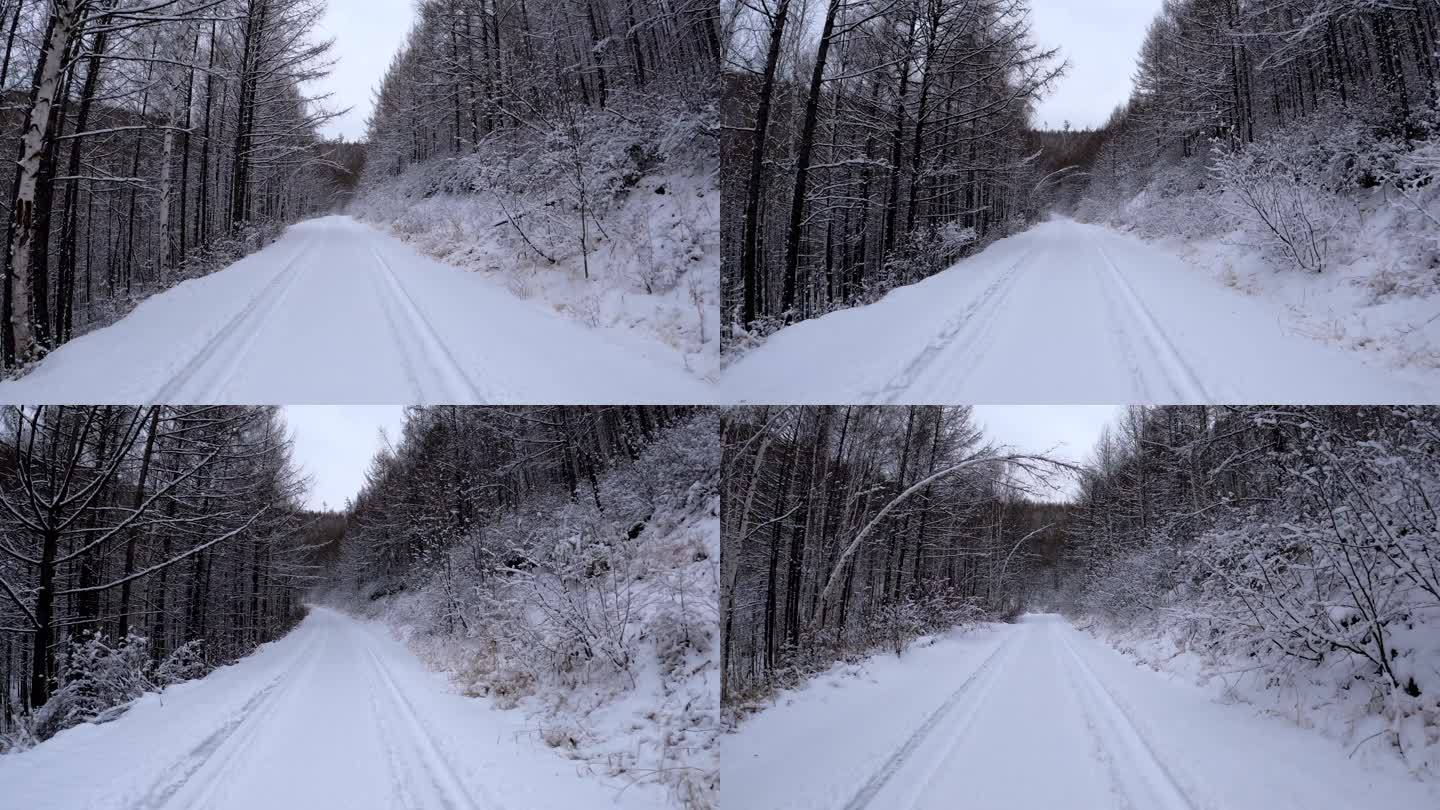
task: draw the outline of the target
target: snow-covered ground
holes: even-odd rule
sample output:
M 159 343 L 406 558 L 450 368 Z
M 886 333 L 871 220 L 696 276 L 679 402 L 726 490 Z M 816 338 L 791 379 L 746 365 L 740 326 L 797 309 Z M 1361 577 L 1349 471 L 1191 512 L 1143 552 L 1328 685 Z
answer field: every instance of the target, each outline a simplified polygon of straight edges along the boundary
M 258 808 L 469 810 L 663 807 L 662 790 L 610 783 L 550 751 L 516 713 L 494 710 L 484 701 L 453 694 L 443 676 L 429 671 L 380 625 L 357 620 L 331 609 L 316 607 L 293 632 L 234 665 L 139 700 L 122 717 L 107 724 L 77 726 L 28 751 L 0 758 L 0 806 L 33 810 L 251 810 Z
M 533 301 L 523 300 L 487 278 L 429 259 L 395 238 L 346 217 L 332 216 L 297 224 L 272 245 L 215 274 L 189 281 L 147 300 L 118 323 L 63 344 L 24 377 L 0 384 L 0 401 L 32 403 L 146 402 L 227 403 L 599 403 L 622 402 L 687 403 L 710 400 L 710 387 L 684 368 L 684 360 L 671 348 L 641 334 L 590 329 Z
M 1170 167 L 1136 194 L 1110 208 L 1097 204 L 1086 207 L 1085 216 L 1148 240 L 1185 260 L 1195 272 L 1264 302 L 1293 332 L 1362 354 L 1375 363 L 1440 372 L 1440 230 L 1431 213 L 1440 203 L 1433 189 L 1412 190 L 1404 195 L 1385 183 L 1366 191 L 1352 190 L 1335 200 L 1338 221 L 1325 239 L 1326 261 L 1323 273 L 1300 271 L 1276 251 L 1264 227 L 1248 212 L 1236 214 L 1237 205 L 1205 188 L 1205 163 Z
M 776 705 L 750 718 L 722 743 L 723 806 L 758 810 L 950 810 L 957 807 L 1051 810 L 1060 806 L 1072 810 L 1421 810 L 1440 806 L 1440 785 L 1418 781 L 1395 758 L 1350 758 L 1348 748 L 1281 718 L 1259 714 L 1251 706 L 1219 704 L 1208 691 L 1144 668 L 1055 615 L 1028 615 L 1018 624 L 943 636 L 898 658 L 883 654 L 858 665 L 842 665 L 779 697 Z
M 584 768 L 669 795 L 670 807 L 713 810 L 719 788 L 719 655 L 717 622 L 720 538 L 718 415 L 709 411 L 666 431 L 630 463 L 619 463 L 601 474 L 598 493 L 605 511 L 560 491 L 519 504 L 513 512 L 503 512 L 447 553 L 447 562 L 396 595 L 375 599 L 350 597 L 355 610 L 386 622 L 431 668 L 449 673 L 458 689 L 515 709 L 561 755 Z M 536 561 L 485 580 L 470 567 L 488 548 L 510 548 L 509 556 Z
M 929 279 L 895 290 L 873 305 L 840 311 L 783 329 L 734 362 L 722 374 L 721 394 L 726 400 L 754 402 L 1139 402 L 1185 404 L 1208 402 L 1376 403 L 1440 401 L 1440 373 L 1417 367 L 1395 368 L 1340 346 L 1324 344 L 1296 326 L 1275 303 L 1228 287 L 1161 247 L 1105 227 L 1056 218 L 1005 240 Z
M 481 274 L 515 294 L 596 329 L 621 335 L 644 335 L 672 350 L 695 375 L 712 380 L 719 365 L 719 188 L 714 170 L 668 172 L 643 176 L 624 199 L 613 204 L 592 239 L 588 261 L 582 261 L 576 238 L 547 238 L 537 215 L 524 218 L 527 239 L 544 241 L 546 254 L 555 262 L 542 261 L 507 223 L 509 211 L 488 194 L 427 193 L 423 188 L 411 188 L 427 175 L 425 167 L 380 189 L 373 189 L 351 206 L 355 215 L 414 245 L 421 253 Z M 535 192 L 543 197 L 556 192 L 543 187 Z

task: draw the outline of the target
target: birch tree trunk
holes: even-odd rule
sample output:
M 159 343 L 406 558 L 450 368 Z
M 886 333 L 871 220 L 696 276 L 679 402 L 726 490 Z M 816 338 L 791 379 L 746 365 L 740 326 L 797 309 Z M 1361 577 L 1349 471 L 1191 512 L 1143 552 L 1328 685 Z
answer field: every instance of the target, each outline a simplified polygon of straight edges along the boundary
M 31 315 L 33 307 L 31 292 L 31 254 L 34 238 L 35 203 L 42 160 L 50 133 L 51 113 L 61 81 L 65 55 L 78 24 L 82 0 L 53 0 L 45 37 L 43 42 L 21 144 L 13 206 L 6 283 L 10 296 L 8 318 L 10 338 L 6 343 L 6 366 L 12 367 L 38 359 L 42 349 L 35 340 Z

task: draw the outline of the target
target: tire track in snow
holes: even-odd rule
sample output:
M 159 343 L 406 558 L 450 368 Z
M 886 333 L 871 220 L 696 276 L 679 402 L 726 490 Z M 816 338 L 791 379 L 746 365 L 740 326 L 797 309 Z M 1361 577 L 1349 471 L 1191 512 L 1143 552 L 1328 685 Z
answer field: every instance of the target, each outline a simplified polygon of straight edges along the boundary
M 388 261 L 384 259 L 378 248 L 371 244 L 368 249 L 381 270 L 381 276 L 392 292 L 402 316 L 412 327 L 410 333 L 422 344 L 419 356 L 429 359 L 429 364 L 449 396 L 428 400 L 435 403 L 464 401 L 468 403 L 483 404 L 490 400 L 456 359 L 448 344 L 443 340 L 400 280 Z M 392 298 L 381 294 L 382 300 L 388 307 Z
M 367 273 L 387 326 L 389 334 L 403 364 L 402 372 L 411 395 L 411 401 L 419 403 L 428 403 L 432 401 L 428 396 L 418 374 L 419 360 L 411 339 L 411 332 L 399 322 L 391 296 L 381 278 L 383 271 Z
M 1091 704 L 1096 710 L 1093 714 L 1086 709 L 1087 723 L 1100 737 L 1099 743 L 1112 757 L 1119 757 L 1123 767 L 1117 768 L 1112 765 L 1112 784 L 1116 776 L 1132 785 L 1125 789 L 1130 806 L 1147 810 L 1199 810 L 1137 726 L 1128 712 L 1064 636 L 1071 629 L 1057 627 L 1050 631 L 1058 649 L 1062 649 L 1072 665 L 1066 668 L 1076 689 L 1089 695 Z M 1146 796 L 1134 796 L 1136 781 Z
M 1180 353 L 1105 249 L 1100 238 L 1092 238 L 1091 242 L 1100 257 L 1105 268 L 1107 277 L 1112 281 L 1126 307 L 1134 317 L 1133 321 L 1140 326 L 1143 337 L 1164 369 L 1169 386 L 1183 404 L 1200 404 L 1214 401 L 1193 369 Z
M 987 697 L 1011 660 L 1021 657 L 1019 650 L 1008 653 L 1003 665 L 998 664 L 974 693 L 964 704 L 955 722 L 945 725 L 950 737 L 937 754 L 932 755 L 922 777 L 911 786 L 901 806 L 909 810 L 920 808 L 943 769 L 965 739 L 978 714 L 985 705 Z M 1025 637 L 1020 640 L 1010 639 L 1006 641 L 1009 646 L 1017 648 L 1033 645 L 1035 633 L 1027 627 L 1017 625 L 1013 635 Z
M 171 403 L 220 399 L 218 395 L 240 364 L 246 351 L 259 333 L 264 322 L 285 298 L 303 271 L 298 265 L 313 249 L 314 240 L 306 242 L 239 312 L 228 320 L 177 372 L 168 379 L 149 401 L 153 403 Z M 224 359 L 216 374 L 211 374 L 209 384 L 197 386 L 193 383 L 218 355 Z M 181 390 L 191 392 L 180 397 Z
M 1050 645 L 1053 663 L 1056 670 L 1065 672 L 1064 678 L 1075 705 L 1080 708 L 1080 715 L 1089 733 L 1092 744 L 1092 756 L 1105 768 L 1110 790 L 1121 803 L 1120 810 L 1145 810 L 1145 808 L 1135 808 L 1124 790 L 1123 780 L 1115 758 L 1102 742 L 1099 729 L 1080 686 L 1076 681 L 1072 666 L 1068 662 L 1069 654 L 1063 650 L 1059 641 L 1054 639 L 1055 631 L 1052 626 L 1046 633 L 1051 639 Z
M 371 683 L 384 688 L 384 696 L 372 695 L 371 703 L 387 749 L 387 757 L 392 770 L 402 768 L 412 773 L 418 768 L 427 778 L 422 782 L 433 787 L 433 795 L 445 810 L 503 810 L 489 796 L 480 801 L 471 793 L 466 783 L 423 722 L 413 704 L 396 683 L 366 638 L 357 639 L 357 646 L 362 647 L 374 676 Z M 400 734 L 420 749 L 410 757 L 401 757 L 402 747 L 391 745 L 388 731 Z M 412 786 L 415 782 L 399 774 L 391 774 L 401 780 L 393 783 L 397 791 Z M 387 728 L 381 717 L 388 716 L 404 728 Z M 410 759 L 404 764 L 401 759 Z
M 207 736 L 167 769 L 162 780 L 152 785 L 131 807 L 135 810 L 184 810 L 205 806 L 239 757 L 246 753 L 250 743 L 284 700 L 304 679 L 303 675 L 318 657 L 322 645 L 311 645 L 251 696 L 227 722 Z M 172 803 L 193 783 L 199 795 L 185 798 L 178 804 Z M 211 771 L 201 783 L 192 781 L 206 769 Z
M 949 354 L 950 347 L 962 346 L 965 350 L 957 367 L 944 372 L 946 376 L 968 376 L 993 343 L 993 326 L 999 318 L 1020 274 L 1020 269 L 1030 257 L 1039 251 L 1038 247 L 1027 251 L 1008 267 L 957 315 L 948 320 L 919 353 L 910 358 L 902 369 L 879 389 L 865 394 L 866 401 L 894 403 L 903 398 L 907 402 L 919 402 L 919 391 L 912 389 L 940 356 Z
M 997 647 L 938 708 L 933 711 L 912 734 L 861 787 L 844 806 L 843 810 L 865 810 L 889 781 L 916 752 L 940 723 L 963 701 L 964 714 L 959 716 L 954 736 L 958 737 L 973 721 L 994 678 L 990 676 L 997 667 L 995 662 L 1005 653 L 1007 660 L 1014 655 L 1006 654 L 1016 647 L 1019 633 L 1014 633 Z M 978 691 L 971 700 L 964 700 L 978 687 Z
M 1126 320 L 1125 313 L 1121 311 L 1112 289 L 1114 285 L 1097 273 L 1091 273 L 1097 293 L 1103 302 L 1106 316 L 1107 331 L 1115 350 L 1116 356 L 1125 366 L 1132 387 L 1127 398 L 1140 402 L 1159 401 L 1152 392 L 1136 349 L 1135 343 L 1125 326 Z

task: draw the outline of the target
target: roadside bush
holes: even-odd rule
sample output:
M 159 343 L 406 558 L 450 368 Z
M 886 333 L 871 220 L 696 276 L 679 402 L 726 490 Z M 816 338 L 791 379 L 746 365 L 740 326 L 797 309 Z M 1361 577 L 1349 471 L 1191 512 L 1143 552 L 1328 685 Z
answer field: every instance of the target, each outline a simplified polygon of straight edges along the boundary
M 1305 159 L 1307 150 L 1297 148 L 1297 140 L 1303 140 L 1307 134 L 1298 131 L 1293 135 L 1275 135 L 1248 147 L 1232 150 L 1218 145 L 1213 152 L 1212 173 L 1232 212 L 1242 217 L 1285 262 L 1305 271 L 1323 272 L 1329 251 L 1329 236 L 1341 218 L 1335 192 Z

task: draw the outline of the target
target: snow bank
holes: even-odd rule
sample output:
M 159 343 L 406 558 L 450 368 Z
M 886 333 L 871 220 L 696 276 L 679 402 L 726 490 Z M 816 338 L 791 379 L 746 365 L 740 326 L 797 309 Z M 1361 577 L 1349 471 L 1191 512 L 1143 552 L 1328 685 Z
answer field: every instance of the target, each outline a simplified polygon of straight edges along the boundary
M 1259 661 L 1251 651 L 1220 653 L 1199 643 L 1176 628 L 1148 624 L 1125 627 L 1090 617 L 1077 621 L 1081 627 L 1147 669 L 1171 675 L 1202 688 L 1214 701 L 1249 705 L 1259 711 L 1342 743 L 1353 759 L 1380 765 L 1392 765 L 1401 758 L 1396 748 L 1383 740 L 1392 725 L 1352 662 L 1339 661 L 1323 668 L 1293 667 L 1278 673 L 1272 661 Z M 1405 753 L 1402 762 L 1415 775 L 1434 782 L 1440 772 L 1440 713 L 1433 704 L 1407 716 L 1400 725 Z M 1433 682 L 1440 671 L 1440 615 L 1433 615 L 1390 635 L 1407 668 Z
M 1278 312 L 1288 331 L 1363 354 L 1389 366 L 1440 371 L 1440 253 L 1436 247 L 1440 230 L 1429 224 L 1422 212 L 1396 204 L 1394 194 L 1383 187 L 1347 199 L 1344 215 L 1330 237 L 1330 263 L 1323 273 L 1304 273 L 1277 266 L 1258 246 L 1259 238 L 1250 227 L 1221 215 L 1208 224 L 1194 223 L 1169 231 L 1165 212 L 1173 210 L 1216 211 L 1212 198 L 1199 191 L 1157 205 L 1156 194 L 1144 190 L 1123 207 L 1110 223 L 1156 242 L 1195 269 L 1226 286 L 1264 301 Z M 1440 192 L 1424 192 L 1426 210 L 1440 212 Z
M 1342 112 L 1325 111 L 1314 119 L 1303 119 L 1231 157 L 1222 151 L 1127 168 L 1116 179 L 1103 172 L 1097 185 L 1074 213 L 1081 221 L 1107 223 L 1159 242 L 1197 269 L 1228 286 L 1272 304 L 1292 331 L 1375 358 L 1390 366 L 1440 370 L 1440 191 L 1433 180 L 1440 175 L 1440 141 L 1423 142 L 1407 153 L 1372 143 L 1373 135 Z M 1306 208 L 1317 227 L 1317 249 L 1324 262 L 1320 272 L 1300 270 L 1257 215 L 1215 171 L 1242 160 L 1250 172 L 1269 173 L 1286 182 L 1301 178 L 1315 201 Z
M 488 275 L 520 298 L 535 299 L 588 326 L 658 341 L 673 350 L 687 369 L 705 380 L 713 377 L 719 365 L 719 205 L 718 160 L 702 116 L 638 111 L 639 118 L 621 121 L 604 113 L 590 113 L 577 138 L 537 138 L 527 131 L 496 133 L 471 154 L 429 161 L 396 175 L 370 170 L 350 213 L 389 230 L 432 257 Z M 585 166 L 583 173 L 573 171 L 577 160 Z

